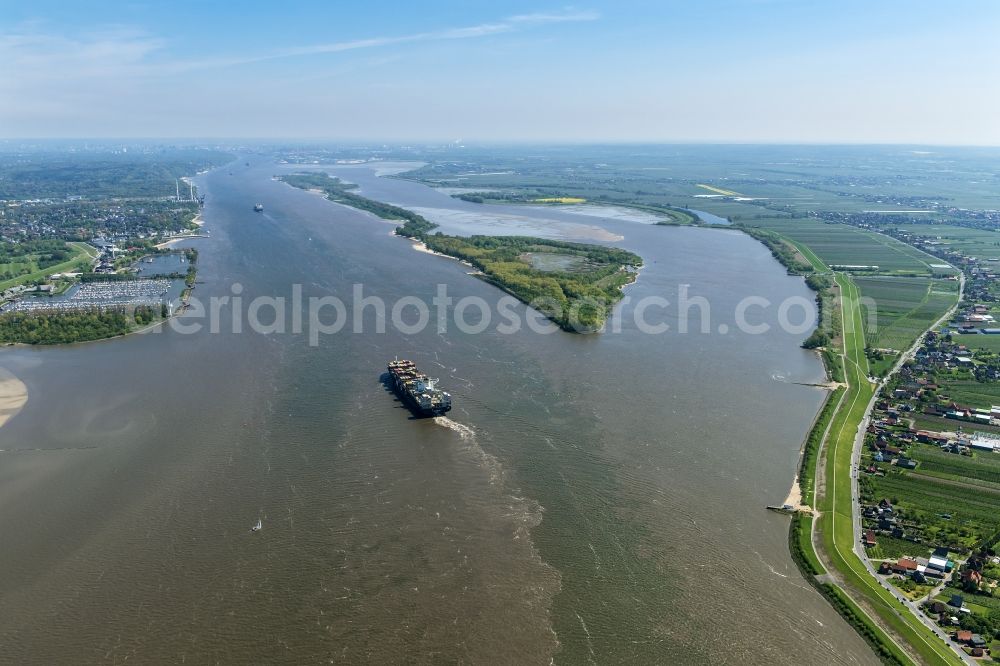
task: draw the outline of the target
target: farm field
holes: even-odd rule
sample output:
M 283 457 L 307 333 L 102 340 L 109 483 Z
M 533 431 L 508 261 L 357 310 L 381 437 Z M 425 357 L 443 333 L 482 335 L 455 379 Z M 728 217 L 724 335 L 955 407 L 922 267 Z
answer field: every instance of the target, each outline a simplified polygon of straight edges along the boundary
M 952 432 L 956 431 L 957 427 L 961 426 L 964 432 L 980 432 L 991 435 L 1000 435 L 1000 427 L 984 424 L 954 420 L 942 417 L 932 416 L 924 414 L 916 414 L 909 417 L 913 419 L 915 428 L 934 431 Z
M 947 480 L 907 473 L 891 473 L 884 477 L 873 477 L 869 478 L 874 498 L 888 498 L 909 517 L 918 519 L 922 523 L 925 536 L 936 541 L 941 533 L 949 533 L 949 537 L 971 548 L 1000 529 L 1000 495 L 986 492 L 976 492 L 967 485 L 951 483 Z M 950 515 L 951 519 L 941 519 L 942 514 Z
M 869 549 L 868 553 L 871 558 L 875 560 L 884 559 L 897 559 L 904 556 L 917 557 L 926 557 L 930 553 L 930 549 L 925 545 L 919 544 L 903 539 L 899 539 L 884 535 L 880 535 L 877 540 L 877 545 Z
M 902 230 L 925 236 L 938 238 L 943 245 L 967 255 L 986 259 L 993 258 L 1000 259 L 1000 231 L 996 231 L 943 224 L 909 224 L 901 227 Z
M 741 196 L 740 193 L 730 190 L 723 189 L 716 186 L 705 184 L 697 184 L 697 187 L 701 188 L 708 191 L 722 195 L 733 196 Z
M 536 159 L 528 159 L 513 149 L 494 148 L 477 152 L 469 147 L 401 177 L 448 186 L 538 188 L 553 195 L 645 199 L 649 203 L 691 207 L 724 216 L 737 215 L 746 223 L 757 217 L 770 217 L 778 209 L 805 217 L 810 211 L 857 212 L 872 210 L 934 210 L 937 205 L 981 209 L 1000 209 L 1000 197 L 993 177 L 995 161 L 993 154 L 976 154 L 964 149 L 942 148 L 921 156 L 891 147 L 825 147 L 822 153 L 808 146 L 669 146 L 593 147 L 592 162 L 582 163 L 563 147 L 539 147 Z M 717 191 L 739 192 L 739 198 L 757 201 L 737 201 Z M 926 214 L 929 221 L 947 220 L 941 212 Z M 948 171 L 941 170 L 941 159 L 947 160 Z M 347 152 L 337 157 L 365 157 Z
M 947 395 L 955 402 L 973 407 L 988 409 L 993 405 L 1000 405 L 1000 383 L 983 383 L 972 380 L 945 380 L 940 383 L 942 387 L 940 393 Z
M 758 226 L 773 230 L 795 241 L 806 245 L 828 265 L 852 265 L 877 266 L 880 274 L 903 274 L 921 276 L 930 276 L 934 274 L 953 274 L 953 269 L 932 269 L 931 264 L 941 264 L 940 260 L 892 238 L 847 225 L 828 223 L 813 219 L 771 218 L 744 222 L 749 226 Z
M 863 297 L 874 301 L 874 307 L 862 302 L 866 342 L 872 347 L 902 350 L 907 348 L 957 301 L 957 285 L 954 281 L 926 278 L 903 278 L 873 276 L 854 278 Z
M 980 480 L 994 485 L 996 490 L 1000 492 L 1000 454 L 985 452 L 976 452 L 973 457 L 944 452 L 935 446 L 927 445 L 915 445 L 908 450 L 908 456 L 920 462 L 918 471 L 922 474 L 934 473 L 942 478 L 947 478 L 957 480 Z
M 970 349 L 980 349 L 992 352 L 1000 352 L 1000 335 L 994 334 L 965 334 L 955 336 L 955 341 L 966 346 Z

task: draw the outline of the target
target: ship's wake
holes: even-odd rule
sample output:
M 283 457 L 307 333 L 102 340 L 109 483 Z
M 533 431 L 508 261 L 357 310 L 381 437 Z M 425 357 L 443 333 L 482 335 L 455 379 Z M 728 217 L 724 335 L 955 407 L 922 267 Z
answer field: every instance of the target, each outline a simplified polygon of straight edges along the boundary
M 435 423 L 458 433 L 463 442 L 470 443 L 476 442 L 476 432 L 470 427 L 455 421 L 445 416 L 438 416 L 433 419 Z
M 504 508 L 506 515 L 514 521 L 516 538 L 524 538 L 530 540 L 530 529 L 539 524 L 542 518 L 542 509 L 539 503 L 523 496 L 518 490 L 507 487 L 507 475 L 502 463 L 496 456 L 486 451 L 479 442 L 477 431 L 471 427 L 444 416 L 434 417 L 434 422 L 458 434 L 463 446 L 464 452 L 472 457 L 480 467 L 486 471 L 489 476 L 489 481 Z
M 477 481 L 470 490 L 482 496 L 490 507 L 510 530 L 512 540 L 510 552 L 526 558 L 525 563 L 511 570 L 514 575 L 530 577 L 529 587 L 533 590 L 532 597 L 526 610 L 549 608 L 552 600 L 561 588 L 561 577 L 559 571 L 543 561 L 532 539 L 532 530 L 542 522 L 543 508 L 539 502 L 524 495 L 510 480 L 500 459 L 485 449 L 480 440 L 489 441 L 489 431 L 480 431 L 445 416 L 433 417 L 434 423 L 457 434 L 459 439 L 455 451 L 456 459 L 473 465 L 483 471 L 488 477 L 488 487 Z M 550 622 L 548 628 L 555 635 Z M 522 569 L 526 563 L 530 570 Z
M 478 440 L 476 431 L 471 427 L 453 420 L 445 416 L 438 416 L 433 419 L 436 424 L 444 427 L 458 434 L 461 441 L 465 446 L 465 450 L 476 458 L 483 468 L 489 473 L 491 485 L 502 485 L 505 475 L 500 461 L 494 456 L 483 449 Z

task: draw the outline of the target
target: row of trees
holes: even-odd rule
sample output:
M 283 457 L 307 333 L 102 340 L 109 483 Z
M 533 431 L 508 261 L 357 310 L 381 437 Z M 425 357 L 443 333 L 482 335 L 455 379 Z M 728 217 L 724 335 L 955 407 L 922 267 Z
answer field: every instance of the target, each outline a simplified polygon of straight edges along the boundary
M 362 210 L 370 212 L 384 219 L 393 220 L 400 220 L 405 223 L 396 230 L 401 235 L 417 238 L 427 233 L 437 226 L 416 213 L 399 207 L 365 198 L 350 191 L 356 189 L 357 185 L 345 183 L 324 173 L 306 173 L 283 176 L 282 180 L 290 185 L 304 189 L 312 189 L 317 188 L 323 190 L 331 200 Z
M 183 251 L 188 262 L 188 268 L 184 277 L 186 286 L 189 290 L 193 288 L 195 283 L 197 270 L 196 265 L 198 257 L 198 250 L 194 248 L 189 248 Z
M 675 226 L 693 224 L 697 224 L 701 221 L 696 215 L 682 208 L 674 206 L 670 203 L 662 204 L 655 204 L 633 199 L 613 199 L 605 195 L 599 195 L 597 200 L 615 205 L 621 205 L 665 215 L 667 217 L 656 224 L 663 226 Z M 452 197 L 468 202 L 482 204 L 489 202 L 520 203 L 527 203 L 546 198 L 559 198 L 563 196 L 578 196 L 574 194 L 557 193 L 547 192 L 522 193 L 512 192 L 492 192 L 484 191 L 453 194 Z
M 771 251 L 773 256 L 792 274 L 808 274 L 814 270 L 812 265 L 799 259 L 797 250 L 784 241 L 778 233 L 756 227 L 740 225 L 741 230 L 764 244 Z
M 816 293 L 816 301 L 819 318 L 816 329 L 806 339 L 801 346 L 806 349 L 815 349 L 825 347 L 832 341 L 831 325 L 832 317 L 831 306 L 833 279 L 828 275 L 814 273 L 813 265 L 801 260 L 797 249 L 790 245 L 777 233 L 756 227 L 741 225 L 740 229 L 766 246 L 775 258 L 792 274 L 805 276 L 807 286 Z M 833 375 L 832 368 L 836 364 L 826 359 L 827 368 Z
M 141 305 L 133 308 L 121 307 L 90 308 L 64 312 L 16 312 L 0 314 L 0 343 L 46 344 L 61 344 L 88 341 L 112 337 L 130 332 L 137 326 L 144 326 L 168 315 L 168 306 L 163 304 L 155 306 Z
M 526 202 L 530 200 L 528 195 L 508 192 L 473 192 L 471 193 L 460 193 L 452 195 L 455 198 L 469 202 L 482 204 L 488 201 L 498 201 L 518 203 Z

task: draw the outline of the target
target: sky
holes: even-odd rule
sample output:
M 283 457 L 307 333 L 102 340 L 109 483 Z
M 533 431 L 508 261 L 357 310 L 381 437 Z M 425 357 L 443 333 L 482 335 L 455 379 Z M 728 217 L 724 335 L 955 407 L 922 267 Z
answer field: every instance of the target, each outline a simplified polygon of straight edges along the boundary
M 421 2 L 270 1 L 233 3 L 0 0 L 0 138 L 275 138 L 402 142 L 586 142 L 912 143 L 1000 146 L 1000 2 L 989 0 L 829 0 L 751 0 L 540 2 L 425 1 Z

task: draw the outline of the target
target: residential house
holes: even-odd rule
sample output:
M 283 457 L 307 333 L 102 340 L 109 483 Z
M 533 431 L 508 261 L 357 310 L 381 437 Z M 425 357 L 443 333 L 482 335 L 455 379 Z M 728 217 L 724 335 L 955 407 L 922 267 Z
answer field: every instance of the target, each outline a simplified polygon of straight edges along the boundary
M 978 590 L 982 582 L 982 575 L 979 571 L 971 570 L 964 570 L 961 575 L 961 580 L 968 590 L 969 586 Z
M 929 609 L 932 613 L 939 614 L 947 612 L 948 608 L 946 604 L 940 601 L 934 601 L 929 605 Z

